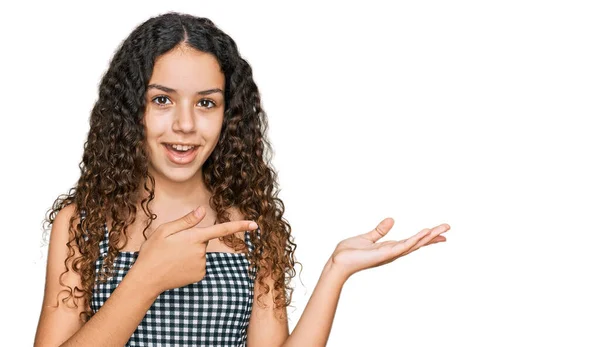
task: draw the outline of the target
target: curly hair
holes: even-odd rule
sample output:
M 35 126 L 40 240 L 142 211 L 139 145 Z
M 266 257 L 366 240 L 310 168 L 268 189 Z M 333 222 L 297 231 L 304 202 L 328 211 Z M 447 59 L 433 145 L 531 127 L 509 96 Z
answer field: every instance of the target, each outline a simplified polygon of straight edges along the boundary
M 295 276 L 295 249 L 290 224 L 283 218 L 284 204 L 278 197 L 277 173 L 271 166 L 272 148 L 266 136 L 268 125 L 265 113 L 261 107 L 260 94 L 252 76 L 252 68 L 240 55 L 233 39 L 216 27 L 211 20 L 174 12 L 170 12 L 149 19 L 135 28 L 117 49 L 99 85 L 99 96 L 90 114 L 90 128 L 79 167 L 80 177 L 76 185 L 56 199 L 46 215 L 44 228 L 47 233 L 59 211 L 73 203 L 77 211 L 84 211 L 87 217 L 81 220 L 78 214 L 71 215 L 69 226 L 68 256 L 64 263 L 66 269 L 60 276 L 59 281 L 69 295 L 61 300 L 65 303 L 71 298 L 82 299 L 86 308 L 79 318 L 86 323 L 93 314 L 90 307 L 93 286 L 96 279 L 95 262 L 99 255 L 99 244 L 103 237 L 106 219 L 109 215 L 113 222 L 109 236 L 109 248 L 99 278 L 102 282 L 113 269 L 114 260 L 121 248 L 117 248 L 117 242 L 135 220 L 138 202 L 148 218 L 143 233 L 146 239 L 146 231 L 156 217 L 148 205 L 154 197 L 155 181 L 148 170 L 148 154 L 144 146 L 145 130 L 142 122 L 146 105 L 145 97 L 155 61 L 159 56 L 182 44 L 214 55 L 225 77 L 225 104 L 224 119 L 218 143 L 203 165 L 203 179 L 211 194 L 210 205 L 217 213 L 217 223 L 229 222 L 228 208 L 237 207 L 245 219 L 256 220 L 261 232 L 251 231 L 250 238 L 256 250 L 249 255 L 250 266 L 258 270 L 256 279 L 259 286 L 259 298 L 273 290 L 274 308 L 282 309 L 290 305 L 293 290 L 290 286 L 291 278 Z M 80 275 L 83 288 L 74 287 L 81 295 L 73 295 L 73 288 L 64 284 L 62 278 L 69 270 L 68 263 L 75 255 L 72 244 L 77 245 L 81 256 L 72 260 L 73 270 Z M 232 234 L 219 239 L 236 250 L 244 242 Z M 140 181 L 148 197 L 140 200 Z M 264 281 L 268 275 L 273 279 L 273 289 Z

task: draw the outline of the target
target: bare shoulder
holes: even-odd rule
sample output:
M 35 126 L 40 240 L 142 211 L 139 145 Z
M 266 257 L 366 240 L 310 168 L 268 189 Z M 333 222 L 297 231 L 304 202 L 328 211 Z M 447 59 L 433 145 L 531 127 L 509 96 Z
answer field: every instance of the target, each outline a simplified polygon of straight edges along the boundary
M 53 225 L 60 225 L 60 227 L 64 227 L 68 225 L 72 216 L 76 216 L 73 222 L 73 226 L 77 226 L 79 219 L 79 212 L 75 204 L 70 204 L 62 209 L 58 212 Z
M 66 248 L 70 237 L 69 232 L 69 225 L 73 216 L 75 216 L 72 223 L 72 227 L 76 228 L 79 223 L 79 211 L 74 203 L 65 207 L 58 212 L 52 225 L 52 228 L 50 234 L 50 238 L 48 256 L 55 255 L 63 246 Z M 74 248 L 76 257 L 81 255 L 77 247 L 75 247 L 75 241 L 70 242 Z
M 75 244 L 71 242 L 71 249 L 75 252 L 68 262 L 68 271 L 65 265 L 69 252 L 69 224 L 72 216 L 77 216 L 79 212 L 74 203 L 58 212 L 52 225 L 49 242 L 44 295 L 40 316 L 35 338 L 35 345 L 58 345 L 65 341 L 84 325 L 80 320 L 80 313 L 86 310 L 82 299 L 76 299 L 72 297 L 65 303 L 61 300 L 69 296 L 69 287 L 74 290 L 76 286 L 82 288 L 80 275 L 73 270 L 72 261 L 81 256 Z M 78 217 L 73 220 L 74 227 L 78 222 Z M 81 294 L 74 291 L 74 294 Z M 74 302 L 78 305 L 75 308 Z

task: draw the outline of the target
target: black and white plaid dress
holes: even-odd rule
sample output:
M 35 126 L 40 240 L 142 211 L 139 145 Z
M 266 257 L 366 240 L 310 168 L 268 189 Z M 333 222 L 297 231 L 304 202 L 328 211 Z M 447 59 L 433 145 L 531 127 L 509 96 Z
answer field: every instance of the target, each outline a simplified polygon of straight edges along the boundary
M 201 281 L 178 288 L 168 290 L 160 294 L 152 305 L 125 346 L 246 346 L 247 330 L 253 302 L 255 271 L 248 271 L 249 263 L 244 253 L 207 252 L 206 257 L 206 275 Z M 97 312 L 122 280 L 137 258 L 139 252 L 120 252 L 114 260 L 114 276 L 108 279 L 106 283 L 98 283 L 98 275 L 108 250 L 108 229 L 105 224 L 105 237 L 100 243 L 100 256 L 96 263 L 96 283 L 93 289 L 91 307 L 93 314 Z M 254 249 L 249 236 L 250 231 L 245 231 L 245 241 L 251 253 Z M 85 218 L 84 212 L 81 218 Z

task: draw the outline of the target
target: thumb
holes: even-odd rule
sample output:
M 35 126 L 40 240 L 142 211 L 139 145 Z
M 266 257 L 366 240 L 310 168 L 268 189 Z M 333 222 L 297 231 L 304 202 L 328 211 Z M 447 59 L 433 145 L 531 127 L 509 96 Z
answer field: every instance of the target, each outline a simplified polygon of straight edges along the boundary
M 395 221 L 391 218 L 386 218 L 378 224 L 376 228 L 371 231 L 362 235 L 369 240 L 374 243 L 378 241 L 380 239 L 387 234 L 392 227 Z
M 176 220 L 166 223 L 162 225 L 163 229 L 161 233 L 163 237 L 167 237 L 173 234 L 193 227 L 196 225 L 205 217 L 206 213 L 205 209 L 201 206 L 198 207 L 182 217 Z

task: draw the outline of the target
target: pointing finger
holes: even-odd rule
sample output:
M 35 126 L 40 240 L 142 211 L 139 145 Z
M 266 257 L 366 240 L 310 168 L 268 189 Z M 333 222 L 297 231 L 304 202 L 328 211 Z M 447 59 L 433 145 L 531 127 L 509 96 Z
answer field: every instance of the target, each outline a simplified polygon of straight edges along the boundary
M 197 242 L 206 242 L 213 239 L 237 233 L 237 232 L 256 229 L 258 226 L 255 222 L 247 220 L 241 221 L 233 221 L 214 225 L 209 227 L 199 228 L 194 228 L 199 230 L 195 230 L 196 237 L 191 237 Z
M 161 225 L 161 233 L 163 237 L 167 237 L 171 235 L 180 231 L 194 227 L 196 225 L 205 217 L 206 213 L 204 207 L 200 206 L 182 217 L 176 220 Z

